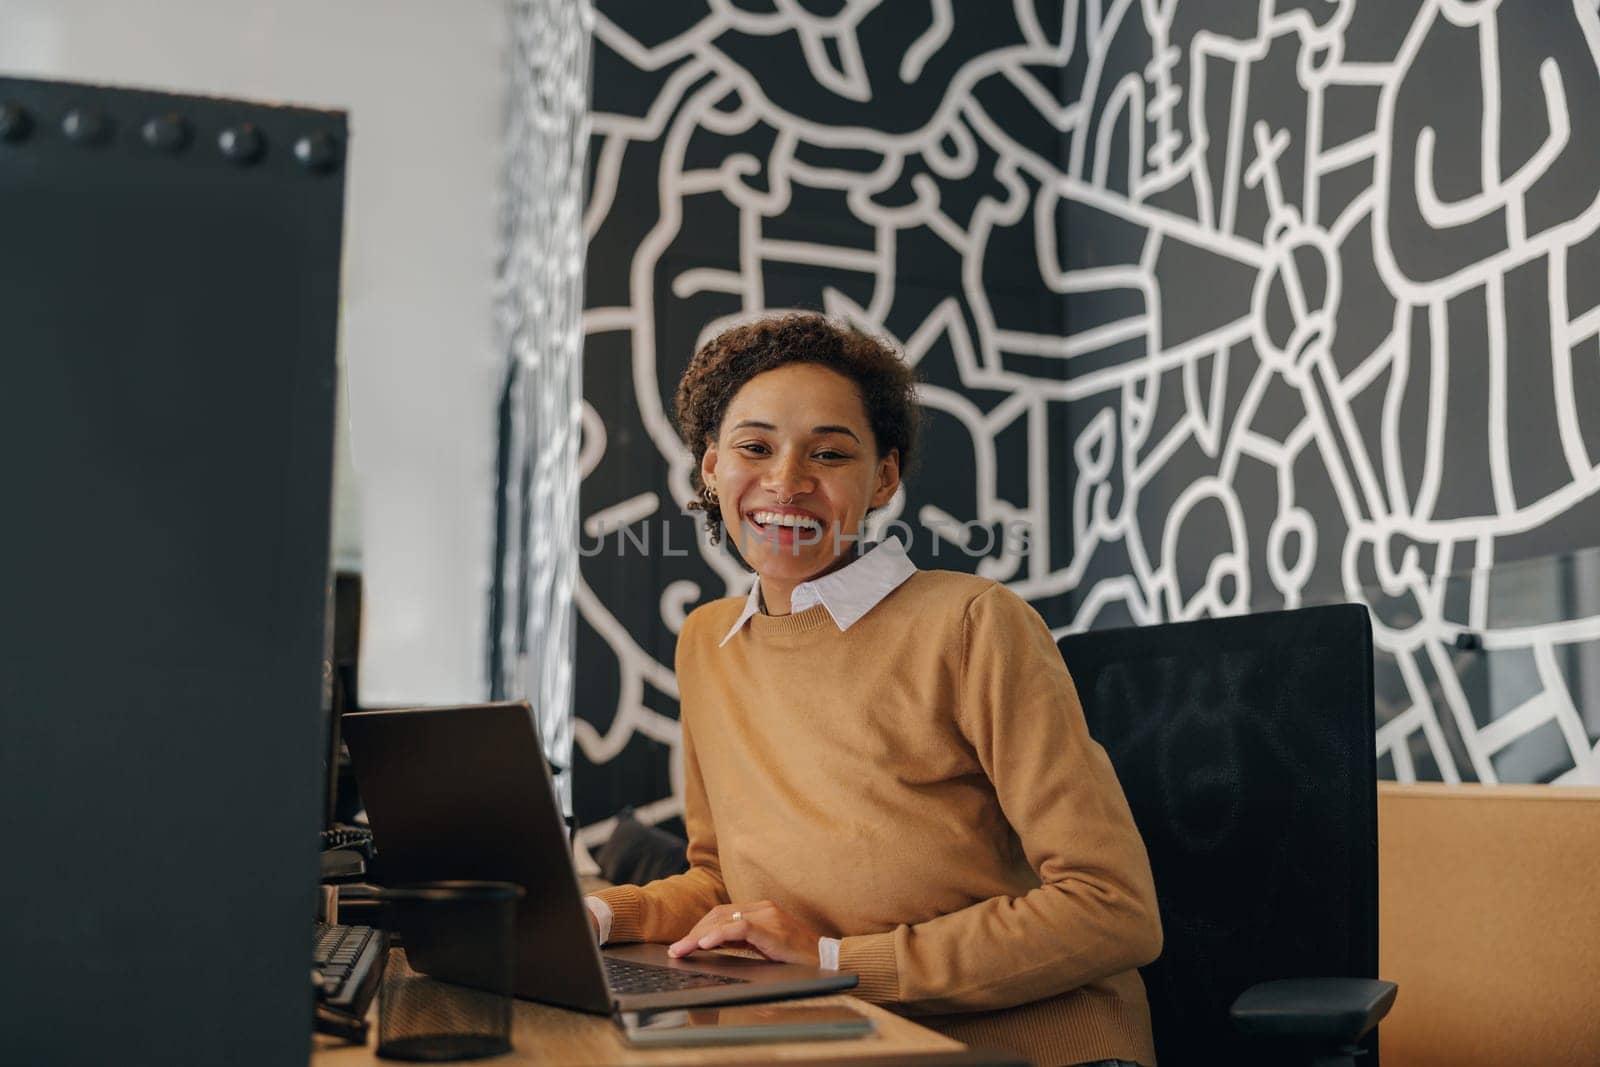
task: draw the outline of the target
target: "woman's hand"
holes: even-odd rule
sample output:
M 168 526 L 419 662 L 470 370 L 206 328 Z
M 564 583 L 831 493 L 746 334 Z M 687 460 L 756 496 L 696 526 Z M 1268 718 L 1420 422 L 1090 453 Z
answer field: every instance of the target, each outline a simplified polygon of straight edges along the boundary
M 685 937 L 669 946 L 669 955 L 679 958 L 698 949 L 709 949 L 721 946 L 749 946 L 773 961 L 805 964 L 816 968 L 820 963 L 818 942 L 822 934 L 790 915 L 773 902 L 764 901 L 720 905 L 710 910 Z

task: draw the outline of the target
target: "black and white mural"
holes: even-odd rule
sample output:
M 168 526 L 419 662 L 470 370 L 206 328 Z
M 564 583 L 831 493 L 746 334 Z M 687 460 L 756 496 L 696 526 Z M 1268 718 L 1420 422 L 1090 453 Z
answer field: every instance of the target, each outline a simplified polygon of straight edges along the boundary
M 1005 581 L 1061 632 L 1359 598 L 1372 606 L 1377 627 L 1380 759 L 1386 775 L 1411 780 L 1600 782 L 1600 355 L 1600 26 L 1595 0 L 1024 0 L 679 0 L 662 4 L 599 3 L 595 18 L 588 197 L 575 735 L 577 813 L 599 840 L 624 802 L 655 822 L 677 816 L 675 637 L 684 615 L 702 601 L 747 591 L 749 576 L 725 550 L 708 546 L 687 514 L 690 462 L 669 421 L 672 389 L 695 347 L 723 325 L 768 309 L 823 309 L 893 338 L 920 369 L 928 421 L 923 467 L 878 521 L 898 521 L 919 566 L 971 570 Z

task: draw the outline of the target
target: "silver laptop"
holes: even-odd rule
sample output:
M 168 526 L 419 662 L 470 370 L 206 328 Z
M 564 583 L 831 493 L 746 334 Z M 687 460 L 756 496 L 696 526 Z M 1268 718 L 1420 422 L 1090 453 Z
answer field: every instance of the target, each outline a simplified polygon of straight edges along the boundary
M 482 879 L 512 882 L 526 889 L 516 916 L 516 995 L 525 998 L 601 1014 L 784 999 L 843 991 L 856 985 L 856 975 L 714 953 L 697 953 L 683 959 L 669 958 L 664 944 L 596 946 L 571 859 L 568 838 L 528 704 L 518 702 L 440 708 L 351 712 L 341 722 L 378 851 L 376 874 L 385 885 L 452 879 Z M 427 960 L 410 959 L 412 965 L 427 972 Z

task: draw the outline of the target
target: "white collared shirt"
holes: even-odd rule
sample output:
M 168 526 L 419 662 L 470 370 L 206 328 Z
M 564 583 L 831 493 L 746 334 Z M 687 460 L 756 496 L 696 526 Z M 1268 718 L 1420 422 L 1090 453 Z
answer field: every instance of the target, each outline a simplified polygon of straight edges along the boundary
M 900 540 L 889 538 L 870 548 L 859 557 L 840 569 L 796 585 L 790 596 L 790 612 L 795 614 L 820 604 L 825 607 L 841 632 L 846 631 L 917 570 L 916 565 L 907 557 Z M 753 583 L 742 612 L 718 646 L 726 646 L 753 616 L 764 613 L 760 579 Z
M 841 632 L 845 632 L 918 570 L 908 557 L 901 542 L 891 537 L 875 545 L 844 567 L 796 586 L 790 597 L 790 613 L 799 613 L 819 604 L 824 606 Z M 759 577 L 753 584 L 741 614 L 719 644 L 724 647 L 744 628 L 752 617 L 764 611 Z M 584 900 L 597 922 L 600 944 L 609 940 L 613 912 L 603 900 L 590 896 Z M 819 941 L 820 966 L 825 969 L 838 969 L 840 940 L 823 936 Z

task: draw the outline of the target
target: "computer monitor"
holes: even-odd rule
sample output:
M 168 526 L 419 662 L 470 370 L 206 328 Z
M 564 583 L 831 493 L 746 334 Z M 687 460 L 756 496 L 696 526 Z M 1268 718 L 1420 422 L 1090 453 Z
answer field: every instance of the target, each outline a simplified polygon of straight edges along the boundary
M 350 571 L 341 571 L 335 574 L 331 588 L 329 636 L 329 680 L 325 727 L 323 802 L 323 829 L 332 830 L 351 822 L 359 805 L 347 750 L 343 743 L 340 723 L 343 713 L 360 709 L 359 670 L 363 586 L 361 574 Z

